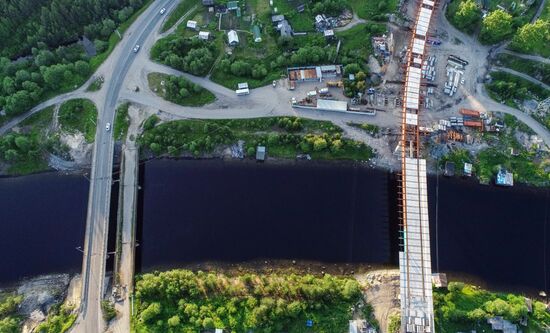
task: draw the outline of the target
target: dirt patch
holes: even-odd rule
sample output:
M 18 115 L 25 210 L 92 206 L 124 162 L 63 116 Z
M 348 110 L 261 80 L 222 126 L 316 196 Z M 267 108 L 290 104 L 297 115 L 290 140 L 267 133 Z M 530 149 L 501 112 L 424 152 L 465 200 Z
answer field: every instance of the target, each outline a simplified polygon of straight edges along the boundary
M 88 165 L 91 163 L 91 159 L 93 143 L 88 143 L 85 139 L 83 134 L 79 132 L 75 133 L 76 134 L 60 133 L 60 139 L 61 143 L 65 145 L 69 148 L 69 154 L 71 158 L 76 164 L 84 166 L 84 165 Z
M 364 274 L 356 274 L 355 277 L 361 284 L 367 286 L 364 293 L 367 301 L 373 307 L 375 317 L 380 325 L 380 329 L 382 333 L 388 332 L 388 319 L 391 315 L 400 311 L 399 292 L 399 271 L 396 269 L 391 269 L 387 270 L 380 270 L 374 271 Z

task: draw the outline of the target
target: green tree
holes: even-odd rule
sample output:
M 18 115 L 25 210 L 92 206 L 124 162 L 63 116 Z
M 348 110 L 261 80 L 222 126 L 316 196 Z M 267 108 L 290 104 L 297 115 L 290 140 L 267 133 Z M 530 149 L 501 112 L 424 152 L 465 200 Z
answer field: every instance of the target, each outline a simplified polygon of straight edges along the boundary
M 482 22 L 482 27 L 479 38 L 482 43 L 487 44 L 494 44 L 499 42 L 505 39 L 511 35 L 512 31 L 512 16 L 504 11 L 499 9 L 497 9 L 485 17 Z
M 530 23 L 526 24 L 518 29 L 512 40 L 511 47 L 519 51 L 526 53 L 531 53 L 535 52 L 539 54 L 542 49 L 550 50 L 550 21 L 541 20 L 539 19 L 532 24 Z
M 461 1 L 455 14 L 452 20 L 453 24 L 460 30 L 465 30 L 471 32 L 475 29 L 481 18 L 481 10 L 478 5 L 476 1 L 472 0 L 464 0 L 466 1 Z
M 180 317 L 177 315 L 173 315 L 175 316 L 170 317 L 167 322 L 170 327 L 177 327 L 180 323 Z

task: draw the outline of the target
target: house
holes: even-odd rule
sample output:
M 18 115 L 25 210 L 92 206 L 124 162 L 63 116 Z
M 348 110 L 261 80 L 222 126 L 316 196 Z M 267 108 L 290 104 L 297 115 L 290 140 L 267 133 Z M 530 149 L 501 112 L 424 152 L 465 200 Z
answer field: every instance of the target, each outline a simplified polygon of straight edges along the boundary
M 202 5 L 205 6 L 214 6 L 214 0 L 202 0 Z
M 238 1 L 229 1 L 227 4 L 227 10 L 231 11 L 232 10 L 237 10 L 239 8 L 238 3 L 239 5 Z
M 284 20 L 285 20 L 285 16 L 283 15 L 273 15 L 272 18 L 272 23 L 275 24 L 276 24 Z
M 253 36 L 255 44 L 256 43 L 258 43 L 262 41 L 260 30 L 259 26 L 255 25 L 252 28 Z
M 192 20 L 188 20 L 186 24 L 186 27 L 190 29 L 196 30 L 197 28 L 197 22 Z
M 334 31 L 333 29 L 329 29 L 324 31 L 324 37 L 328 39 L 334 38 Z
M 277 26 L 277 30 L 279 30 L 281 37 L 292 37 L 292 29 L 288 21 L 286 20 L 282 20 L 284 21 L 279 22 Z
M 256 160 L 259 161 L 265 161 L 266 155 L 266 147 L 264 146 L 258 146 L 256 150 Z
M 234 30 L 230 30 L 227 34 L 228 38 L 228 42 L 230 46 L 235 46 L 239 44 L 239 38 L 237 32 Z
M 210 32 L 204 31 L 200 31 L 198 37 L 200 38 L 198 39 L 204 40 L 208 40 L 210 35 Z

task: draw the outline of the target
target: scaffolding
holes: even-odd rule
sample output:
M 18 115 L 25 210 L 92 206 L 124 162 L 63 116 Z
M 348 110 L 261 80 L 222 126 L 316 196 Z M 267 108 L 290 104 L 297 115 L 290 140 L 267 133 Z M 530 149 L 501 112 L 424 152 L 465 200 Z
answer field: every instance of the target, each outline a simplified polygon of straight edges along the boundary
M 401 314 L 402 331 L 418 333 L 434 333 L 434 328 L 430 245 L 426 169 L 426 161 L 421 158 L 420 147 L 420 140 L 419 111 L 422 104 L 420 91 L 422 76 L 422 66 L 425 56 L 430 27 L 436 7 L 435 1 L 427 0 L 419 0 L 415 24 L 406 57 L 406 70 L 402 109 L 401 136 L 400 144 L 402 168 L 400 180 L 401 238 L 401 247 L 399 255 L 400 278 Z

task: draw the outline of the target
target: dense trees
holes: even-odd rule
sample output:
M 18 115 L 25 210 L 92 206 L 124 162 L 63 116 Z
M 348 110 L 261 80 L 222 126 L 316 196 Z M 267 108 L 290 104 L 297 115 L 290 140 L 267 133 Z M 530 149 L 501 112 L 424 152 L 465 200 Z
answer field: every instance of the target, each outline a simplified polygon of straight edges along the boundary
M 175 76 L 171 75 L 171 76 L 165 75 L 164 88 L 165 90 L 164 97 L 168 100 L 181 105 L 203 105 L 213 101 L 215 99 L 214 95 L 199 85 L 192 82 L 182 77 Z
M 151 54 L 153 58 L 172 67 L 192 74 L 201 76 L 206 75 L 212 66 L 218 51 L 214 43 L 200 40 L 197 38 L 188 38 L 178 35 L 172 35 L 157 42 L 152 49 Z
M 465 0 L 461 1 L 455 0 L 456 4 L 449 5 L 451 9 L 454 6 L 458 6 L 451 15 L 450 18 L 451 21 L 458 29 L 466 31 L 471 33 L 475 29 L 481 18 L 481 10 L 478 5 L 476 1 L 472 0 Z
M 488 318 L 496 316 L 502 316 L 506 319 L 511 321 L 517 323 L 523 318 L 528 318 L 531 329 L 537 331 L 550 324 L 550 314 L 544 310 L 544 304 L 536 301 L 533 302 L 533 312 L 529 313 L 523 296 L 510 294 L 494 293 L 489 292 L 470 285 L 456 282 L 451 282 L 448 286 L 448 291 L 436 290 L 434 293 L 434 307 L 436 311 L 436 320 L 443 330 L 447 327 L 457 323 L 466 323 L 474 325 L 484 321 Z
M 539 19 L 532 24 L 530 23 L 526 24 L 518 29 L 517 33 L 513 37 L 511 46 L 516 50 L 527 53 L 538 53 L 544 55 L 549 52 L 550 46 L 550 22 Z
M 318 14 L 333 15 L 338 16 L 347 6 L 346 0 L 321 0 L 314 2 L 312 10 L 313 14 L 317 15 Z
M 0 108 L 5 110 L 6 115 L 11 116 L 24 112 L 50 94 L 70 90 L 83 83 L 91 73 L 92 69 L 89 63 L 89 58 L 80 44 L 75 43 L 81 35 L 85 35 L 101 48 L 99 52 L 106 48 L 107 43 L 100 39 L 107 40 L 117 26 L 143 4 L 144 0 L 111 0 L 105 1 L 89 0 L 20 0 L 0 2 Z M 15 61 L 12 60 L 21 56 L 26 56 Z
M 0 332 L 5 333 L 19 333 L 19 318 L 16 317 L 16 313 L 18 305 L 22 302 L 22 296 L 17 296 L 9 295 L 4 298 L 0 303 Z
M 155 274 L 146 274 L 136 279 L 136 301 L 138 329 L 151 332 L 174 332 L 193 331 L 223 327 L 230 331 L 245 332 L 252 328 L 256 332 L 266 332 L 295 331 L 303 328 L 306 319 L 312 319 L 318 332 L 334 332 L 343 331 L 350 316 L 349 308 L 362 299 L 360 287 L 355 280 L 347 278 L 339 278 L 328 275 L 317 277 L 310 275 L 280 275 L 274 274 L 266 275 L 246 274 L 235 277 L 221 274 L 176 270 Z
M 483 19 L 482 24 L 482 28 L 479 37 L 480 41 L 485 44 L 493 44 L 502 41 L 507 38 L 511 35 L 513 31 L 512 22 L 512 16 L 506 12 L 502 10 L 498 9 L 490 13 Z
M 110 0 L 106 1 L 90 0 L 12 0 L 0 2 L 0 56 L 14 58 L 29 54 L 32 48 L 41 43 L 53 48 L 76 41 L 83 33 L 92 40 L 100 38 L 105 39 L 113 32 L 117 24 L 129 18 L 131 14 L 143 4 L 143 0 Z

